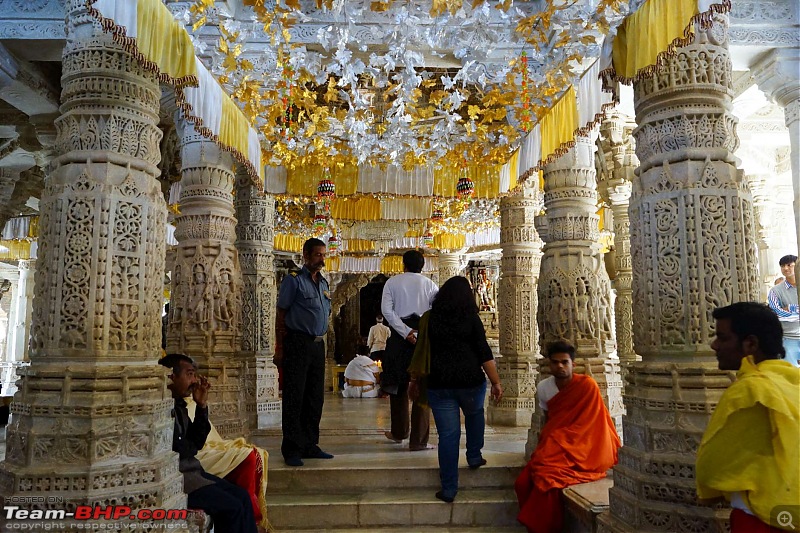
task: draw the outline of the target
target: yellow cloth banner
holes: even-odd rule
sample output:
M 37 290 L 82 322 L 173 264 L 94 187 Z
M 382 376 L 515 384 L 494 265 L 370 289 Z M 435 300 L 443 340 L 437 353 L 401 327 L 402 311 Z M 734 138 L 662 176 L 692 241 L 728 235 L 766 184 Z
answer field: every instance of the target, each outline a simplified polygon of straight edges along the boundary
M 249 128 L 249 123 L 237 105 L 228 96 L 223 96 L 219 138 L 220 143 L 227 147 L 231 147 L 243 154 L 248 154 L 249 138 L 248 140 Z
M 347 198 L 335 198 L 331 204 L 331 218 L 338 220 L 351 220 L 370 221 L 379 220 L 381 217 L 381 204 L 379 198 L 365 197 L 355 199 Z
M 434 240 L 433 247 L 437 249 L 456 250 L 464 247 L 466 243 L 466 236 L 462 234 L 455 235 L 451 234 L 440 234 L 434 236 Z
M 673 43 L 684 38 L 692 22 L 692 18 L 699 13 L 698 0 L 648 0 L 634 13 L 627 17 L 619 28 L 613 43 L 613 66 L 618 78 L 628 81 L 633 80 L 642 70 L 650 68 L 658 63 L 660 55 L 668 51 Z
M 391 274 L 402 273 L 404 270 L 402 260 L 402 256 L 396 255 L 391 255 L 389 256 L 385 256 L 381 261 L 381 272 L 385 274 Z
M 503 165 L 467 165 L 467 176 L 473 181 L 475 188 L 474 198 L 496 198 L 499 193 L 500 173 Z M 445 166 L 434 170 L 434 183 L 433 192 L 434 196 L 457 197 L 456 185 L 462 176 L 462 167 Z
M 157 65 L 159 70 L 173 78 L 179 80 L 184 79 L 188 76 L 197 76 L 194 49 L 191 39 L 181 23 L 174 19 L 160 0 L 138 0 L 137 7 L 137 31 L 136 46 L 141 54 L 149 61 Z M 242 153 L 247 154 L 246 148 Z
M 13 239 L 15 240 L 0 240 L 0 259 L 7 260 L 26 260 L 30 259 L 31 241 Z
M 316 166 L 303 166 L 292 169 L 287 169 L 286 188 L 286 193 L 290 195 L 307 196 L 316 196 L 319 182 L 324 178 L 324 167 Z M 358 166 L 346 165 L 342 167 L 335 166 L 330 169 L 330 178 L 335 185 L 337 196 L 352 195 L 356 193 L 358 182 Z
M 328 256 L 325 260 L 326 267 L 325 267 L 328 272 L 338 272 L 340 269 L 340 256 Z
M 305 237 L 283 234 L 275 234 L 273 242 L 273 246 L 275 250 L 294 252 L 298 253 L 302 252 L 302 247 L 306 239 Z
M 518 148 L 511 157 L 509 161 L 509 171 L 510 175 L 509 184 L 509 190 L 513 190 L 517 186 L 517 182 L 519 173 L 519 167 L 520 151 Z
M 375 246 L 374 242 L 370 240 L 358 239 L 351 239 L 346 241 L 346 252 L 371 252 L 375 250 Z
M 697 453 L 696 466 L 697 495 L 704 500 L 724 495 L 729 501 L 732 492 L 739 493 L 752 512 L 762 521 L 785 529 L 786 523 L 774 523 L 781 515 L 772 511 L 778 508 L 790 515 L 789 523 L 800 524 L 800 447 L 797 442 L 800 431 L 800 371 L 790 363 L 782 360 L 765 360 L 756 365 L 751 355 L 743 359 L 736 381 L 725 391 L 708 424 Z
M 570 86 L 561 98 L 547 113 L 541 120 L 541 131 L 542 141 L 541 160 L 546 164 L 563 154 L 574 140 L 574 133 L 578 126 L 577 100 L 574 87 Z

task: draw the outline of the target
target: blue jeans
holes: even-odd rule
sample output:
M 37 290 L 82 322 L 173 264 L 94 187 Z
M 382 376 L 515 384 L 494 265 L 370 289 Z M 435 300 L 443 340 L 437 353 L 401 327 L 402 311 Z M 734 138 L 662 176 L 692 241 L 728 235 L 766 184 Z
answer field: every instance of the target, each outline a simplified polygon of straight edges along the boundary
M 458 489 L 458 460 L 461 429 L 459 408 L 464 413 L 466 437 L 466 456 L 468 465 L 478 465 L 482 460 L 481 450 L 484 443 L 484 403 L 486 391 L 486 381 L 477 387 L 465 389 L 428 389 L 428 402 L 433 414 L 439 438 L 438 455 L 442 492 L 445 497 L 454 498 Z
M 783 337 L 783 345 L 786 352 L 785 360 L 790 362 L 796 366 L 800 366 L 800 339 L 798 339 Z

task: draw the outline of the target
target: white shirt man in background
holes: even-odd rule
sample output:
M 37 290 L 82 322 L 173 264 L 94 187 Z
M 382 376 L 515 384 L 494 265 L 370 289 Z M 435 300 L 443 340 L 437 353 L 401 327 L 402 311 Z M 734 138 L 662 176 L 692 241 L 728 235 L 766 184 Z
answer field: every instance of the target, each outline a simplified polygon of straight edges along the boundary
M 370 352 L 370 359 L 377 361 L 381 361 L 385 350 L 387 341 L 391 334 L 391 330 L 384 323 L 384 318 L 380 313 L 376 317 L 376 324 L 370 328 L 367 342 Z
M 430 309 L 434 298 L 438 292 L 438 288 L 434 282 L 421 274 L 424 263 L 424 257 L 418 250 L 409 250 L 403 256 L 404 273 L 394 276 L 388 280 L 384 286 L 381 305 L 381 311 L 392 331 L 387 343 L 383 358 L 382 389 L 390 395 L 391 430 L 384 433 L 387 438 L 398 443 L 409 437 L 409 448 L 412 452 L 431 448 L 428 443 L 430 420 L 430 411 L 414 402 L 411 407 L 410 420 L 409 425 L 409 407 L 408 386 L 410 377 L 407 370 L 413 355 L 420 316 Z

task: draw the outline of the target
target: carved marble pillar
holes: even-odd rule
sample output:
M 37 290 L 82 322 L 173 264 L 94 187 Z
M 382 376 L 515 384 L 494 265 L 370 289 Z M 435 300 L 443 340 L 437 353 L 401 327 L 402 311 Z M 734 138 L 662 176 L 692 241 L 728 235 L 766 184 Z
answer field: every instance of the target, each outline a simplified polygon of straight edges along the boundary
M 16 348 L 17 360 L 26 361 L 29 359 L 29 342 L 32 313 L 32 303 L 34 295 L 35 284 L 34 279 L 36 260 L 19 260 L 19 293 L 17 317 L 17 323 Z
M 7 264 L 6 268 L 2 268 L 2 278 L 8 281 L 10 285 L 9 291 L 10 299 L 10 303 L 8 313 L 8 320 L 6 333 L 5 354 L 5 361 L 12 362 L 18 360 L 17 347 L 17 340 L 18 330 L 17 325 L 19 321 L 20 281 L 20 275 L 18 270 Z
M 236 228 L 236 247 L 238 251 L 242 272 L 241 353 L 245 383 L 243 388 L 245 411 L 251 431 L 260 427 L 279 427 L 281 420 L 281 404 L 278 387 L 278 371 L 272 360 L 275 350 L 275 314 L 277 293 L 273 252 L 275 202 L 272 196 L 261 193 L 248 176 L 240 171 L 236 179 L 236 198 L 234 203 L 238 222 Z
M 758 284 L 755 253 L 754 218 L 750 196 L 733 154 L 737 147 L 736 120 L 731 113 L 731 63 L 728 51 L 727 17 L 717 16 L 709 30 L 697 29 L 695 43 L 678 49 L 653 76 L 634 84 L 636 116 L 636 151 L 640 162 L 630 204 L 633 275 L 634 346 L 643 360 L 630 365 L 625 394 L 624 440 L 610 493 L 610 512 L 599 517 L 599 531 L 721 533 L 727 530 L 728 509 L 697 506 L 694 475 L 695 454 L 711 413 L 733 376 L 719 369 L 709 345 L 714 337 L 713 309 L 736 301 L 757 299 Z
M 756 223 L 756 241 L 758 252 L 759 280 L 759 301 L 766 301 L 769 291 L 774 285 L 774 280 L 781 275 L 779 258 L 792 249 L 787 247 L 787 243 L 794 239 L 794 227 L 786 222 L 794 218 L 791 201 L 791 187 L 775 186 L 776 176 L 768 174 L 758 174 L 756 175 L 745 175 L 752 195 L 754 212 Z M 791 232 L 787 240 L 787 228 Z M 781 200 L 789 199 L 788 205 Z
M 759 88 L 784 108 L 784 119 L 790 135 L 792 180 L 794 196 L 794 222 L 798 245 L 800 245 L 800 80 L 797 75 L 800 70 L 800 48 L 788 48 L 774 49 L 751 70 Z M 800 264 L 796 264 L 796 276 L 800 276 Z M 798 293 L 800 296 L 800 285 L 798 285 Z
M 462 268 L 460 255 L 457 253 L 452 253 L 441 251 L 438 252 L 438 286 L 443 285 L 446 281 L 452 277 L 462 275 Z
M 234 165 L 232 156 L 197 133 L 191 124 L 181 121 L 181 178 L 180 215 L 175 218 L 175 236 L 178 242 L 172 276 L 172 286 L 167 341 L 167 353 L 178 351 L 193 357 L 200 366 L 200 371 L 210 377 L 212 385 L 209 396 L 210 416 L 221 436 L 241 437 L 247 430 L 244 409 L 240 403 L 243 375 L 242 361 L 237 356 L 241 343 L 240 321 L 242 306 L 242 281 L 237 250 L 234 245 L 236 221 L 233 207 Z
M 618 359 L 609 357 L 615 348 L 611 286 L 599 248 L 599 217 L 597 213 L 596 173 L 594 158 L 595 143 L 589 138 L 579 136 L 574 147 L 566 154 L 546 167 L 544 171 L 546 220 L 547 228 L 538 288 L 539 306 L 537 315 L 540 331 L 540 341 L 543 353 L 548 343 L 564 338 L 576 347 L 575 372 L 590 375 L 597 381 L 607 407 L 621 435 L 621 418 L 623 410 Z M 533 418 L 527 447 L 533 449 L 541 426 L 540 413 L 535 412 Z M 549 364 L 543 359 L 540 369 L 540 380 L 549 375 Z
M 164 264 L 166 207 L 157 182 L 160 132 L 157 126 L 160 90 L 156 75 L 146 71 L 131 54 L 102 32 L 87 12 L 83 0 L 72 0 L 66 4 L 66 45 L 63 51 L 61 115 L 57 120 L 56 156 L 52 161 L 40 202 L 40 229 L 29 368 L 20 369 L 21 383 L 12 405 L 13 421 L 9 427 L 5 460 L 0 466 L 0 494 L 37 502 L 26 508 L 70 509 L 79 504 L 105 506 L 122 503 L 137 508 L 186 508 L 177 455 L 171 452 L 173 401 L 167 387 L 167 372 L 156 363 L 160 353 L 160 299 Z
M 602 197 L 611 207 L 613 215 L 614 245 L 614 267 L 615 273 L 613 284 L 616 294 L 614 305 L 615 328 L 618 356 L 623 367 L 629 362 L 640 360 L 633 349 L 632 322 L 632 267 L 631 263 L 629 206 L 634 169 L 638 164 L 634 151 L 632 133 L 635 123 L 626 116 L 615 114 L 603 123 L 600 130 L 602 140 L 601 144 L 610 163 L 610 175 L 598 183 L 598 189 Z
M 505 197 L 500 200 L 502 257 L 498 300 L 499 308 L 499 341 L 501 357 L 497 361 L 498 371 L 505 390 L 503 399 L 496 405 L 490 403 L 488 409 L 488 419 L 491 424 L 521 427 L 528 425 L 535 408 L 534 399 L 535 393 L 536 359 L 540 357 L 538 346 L 539 333 L 536 320 L 537 300 L 536 290 L 541 256 L 541 242 L 534 226 L 534 218 L 541 208 L 541 199 L 537 191 L 526 188 L 521 194 Z

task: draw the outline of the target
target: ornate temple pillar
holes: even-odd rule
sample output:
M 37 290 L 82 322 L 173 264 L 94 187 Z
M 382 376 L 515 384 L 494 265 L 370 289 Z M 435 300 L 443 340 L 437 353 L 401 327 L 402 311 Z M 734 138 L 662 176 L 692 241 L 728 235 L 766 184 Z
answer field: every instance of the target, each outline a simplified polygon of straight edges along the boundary
M 36 259 L 19 260 L 20 280 L 20 291 L 22 300 L 21 305 L 22 309 L 20 315 L 20 320 L 22 321 L 21 336 L 24 340 L 20 347 L 21 360 L 25 361 L 29 360 L 31 322 L 33 311 L 33 301 L 35 290 L 35 277 Z
M 630 244 L 630 231 L 629 206 L 634 169 L 639 165 L 635 155 L 632 134 L 635 123 L 626 116 L 615 114 L 603 122 L 600 131 L 602 139 L 601 144 L 611 164 L 610 177 L 598 183 L 598 189 L 603 199 L 610 205 L 613 215 L 614 247 L 614 265 L 615 273 L 613 284 L 616 294 L 614 305 L 615 328 L 618 356 L 622 365 L 641 359 L 634 353 L 632 329 L 632 270 Z
M 790 159 L 791 163 L 794 203 L 794 222 L 798 245 L 800 245 L 800 80 L 797 75 L 800 70 L 800 49 L 795 47 L 777 49 L 773 50 L 751 70 L 759 88 L 777 103 L 783 107 L 785 123 L 790 135 L 791 155 Z M 796 276 L 800 276 L 800 262 L 795 267 Z M 800 296 L 800 283 L 797 287 Z M 797 255 L 796 250 L 792 254 Z
M 742 172 L 736 168 L 736 120 L 732 113 L 731 65 L 727 35 L 727 17 L 716 16 L 709 30 L 696 27 L 695 43 L 678 49 L 652 77 L 635 83 L 636 151 L 641 164 L 636 172 L 630 206 L 633 273 L 634 346 L 643 361 L 630 364 L 625 395 L 624 440 L 610 493 L 610 512 L 600 515 L 598 531 L 651 532 L 727 532 L 728 509 L 697 506 L 694 473 L 695 454 L 712 411 L 734 375 L 718 369 L 710 344 L 714 337 L 713 309 L 741 300 L 755 300 L 758 294 L 753 209 Z
M 240 172 L 236 178 L 236 198 L 234 203 L 237 219 L 235 244 L 239 255 L 242 278 L 241 339 L 240 357 L 242 361 L 244 381 L 242 400 L 250 429 L 279 426 L 281 421 L 281 403 L 279 394 L 278 369 L 272 361 L 275 351 L 275 315 L 277 292 L 273 253 L 275 200 L 272 196 L 261 193 L 248 176 Z
M 242 306 L 242 281 L 237 250 L 234 245 L 236 221 L 233 208 L 234 164 L 233 157 L 197 133 L 192 125 L 179 120 L 181 127 L 181 178 L 180 215 L 175 218 L 176 256 L 172 274 L 172 285 L 167 340 L 167 352 L 182 352 L 194 358 L 203 374 L 208 374 L 212 385 L 209 396 L 210 418 L 221 435 L 235 437 L 243 436 L 247 430 L 244 408 L 240 403 L 243 375 L 242 361 L 237 357 L 241 343 L 240 321 Z
M 498 300 L 499 308 L 499 344 L 502 357 L 497 360 L 498 371 L 505 391 L 503 399 L 497 404 L 488 404 L 488 420 L 491 424 L 521 427 L 528 426 L 535 407 L 535 362 L 540 356 L 538 348 L 538 329 L 536 320 L 537 300 L 536 288 L 541 256 L 541 242 L 534 226 L 534 218 L 541 208 L 541 199 L 537 191 L 525 187 L 521 194 L 503 197 L 500 202 L 501 226 L 500 242 L 502 250 L 501 269 Z
M 13 422 L 9 425 L 5 461 L 0 464 L 0 495 L 23 498 L 34 509 L 70 509 L 79 504 L 106 506 L 125 503 L 136 511 L 141 508 L 184 509 L 186 505 L 177 455 L 171 452 L 174 402 L 167 388 L 167 371 L 156 362 L 160 355 L 160 304 L 164 267 L 166 206 L 157 181 L 160 133 L 157 126 L 160 91 L 157 76 L 145 70 L 132 54 L 113 41 L 88 14 L 83 0 L 72 0 L 66 4 L 66 43 L 63 53 L 61 116 L 56 120 L 57 143 L 40 202 L 40 228 L 29 367 L 20 369 L 21 384 L 12 404 Z
M 538 287 L 539 305 L 537 316 L 540 330 L 540 342 L 543 353 L 548 343 L 561 339 L 566 340 L 576 347 L 574 372 L 589 375 L 597 381 L 605 403 L 621 435 L 621 418 L 623 410 L 621 391 L 622 386 L 618 359 L 609 357 L 615 348 L 611 286 L 600 250 L 594 153 L 596 146 L 590 137 L 577 137 L 575 147 L 544 169 L 546 223 L 545 244 Z M 537 410 L 532 417 L 531 430 L 526 448 L 533 449 L 538 439 L 538 432 L 542 425 L 541 414 Z M 541 363 L 539 381 L 549 375 L 549 364 L 544 359 Z
M 446 281 L 452 277 L 462 275 L 462 267 L 460 254 L 447 252 L 443 251 L 439 251 L 438 256 L 438 286 L 443 285 Z
M 10 265 L 3 265 L 0 269 L 0 276 L 7 281 L 10 285 L 9 291 L 10 301 L 7 318 L 8 318 L 5 347 L 5 360 L 9 362 L 17 361 L 19 358 L 17 350 L 17 337 L 19 330 L 17 327 L 19 321 L 20 305 L 20 275 L 19 270 Z

